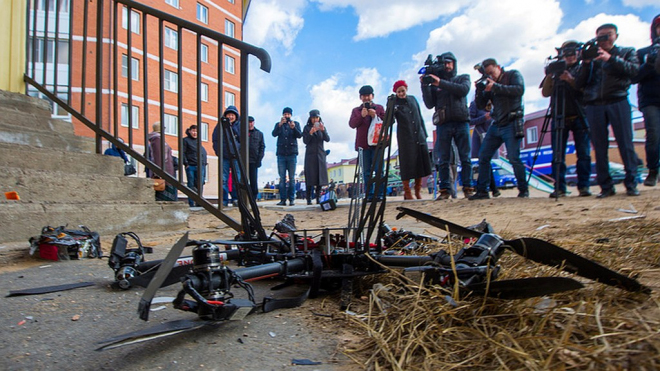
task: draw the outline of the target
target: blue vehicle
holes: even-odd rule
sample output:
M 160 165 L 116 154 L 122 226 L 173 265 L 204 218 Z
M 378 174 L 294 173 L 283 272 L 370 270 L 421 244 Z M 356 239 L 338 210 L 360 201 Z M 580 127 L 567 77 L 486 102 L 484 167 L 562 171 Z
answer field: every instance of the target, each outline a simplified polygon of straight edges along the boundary
M 610 162 L 609 169 L 610 175 L 614 184 L 619 184 L 623 182 L 625 178 L 625 170 L 623 165 L 618 163 Z M 577 180 L 576 165 L 571 165 L 567 166 L 566 175 L 566 184 L 569 186 L 577 186 Z M 597 185 L 596 174 L 596 164 L 592 162 L 591 167 L 591 172 L 589 181 L 590 186 Z M 642 177 L 642 173 L 638 170 L 637 182 L 641 184 L 643 182 Z
M 501 189 L 515 188 L 517 185 L 517 181 L 514 175 L 501 168 L 501 167 L 493 163 L 493 174 L 496 186 Z M 479 167 L 478 163 L 473 161 L 472 170 L 473 182 L 472 182 L 475 187 L 477 182 L 478 177 Z M 458 185 L 462 187 L 462 181 L 460 177 L 460 165 L 458 171 Z

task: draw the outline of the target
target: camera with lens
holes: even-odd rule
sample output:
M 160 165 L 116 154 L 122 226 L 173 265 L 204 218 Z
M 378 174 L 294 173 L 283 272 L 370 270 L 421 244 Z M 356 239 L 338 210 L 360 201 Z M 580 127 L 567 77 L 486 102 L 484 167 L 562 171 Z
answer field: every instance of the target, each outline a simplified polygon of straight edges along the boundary
M 545 71 L 546 75 L 555 76 L 557 76 L 563 73 L 567 68 L 567 64 L 565 60 L 561 59 L 553 61 L 546 66 Z
M 452 76 L 445 70 L 445 63 L 453 60 L 449 59 L 442 59 L 438 55 L 434 60 L 433 55 L 429 54 L 425 62 L 423 67 L 417 72 L 422 75 L 422 83 L 425 85 L 431 84 L 435 81 L 428 75 L 434 75 L 442 79 L 448 79 Z
M 369 102 L 365 102 L 367 103 L 364 103 L 363 107 L 368 110 L 373 108 L 371 103 Z
M 586 60 L 592 60 L 598 56 L 598 43 L 600 43 L 609 40 L 609 35 L 600 35 L 588 41 L 582 45 L 580 49 L 581 51 L 581 59 Z
M 479 62 L 478 64 L 474 65 L 474 69 L 478 71 L 482 75 L 476 82 L 475 80 L 475 84 L 477 91 L 481 91 L 485 90 L 487 84 L 487 80 L 489 77 L 486 73 L 484 68 L 483 67 Z

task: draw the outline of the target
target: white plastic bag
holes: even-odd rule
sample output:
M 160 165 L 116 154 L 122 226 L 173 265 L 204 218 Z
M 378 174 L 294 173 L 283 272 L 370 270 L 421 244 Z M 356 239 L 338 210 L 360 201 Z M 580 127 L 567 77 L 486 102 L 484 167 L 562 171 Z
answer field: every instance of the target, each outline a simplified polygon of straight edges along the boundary
M 372 120 L 369 129 L 367 137 L 367 142 L 369 146 L 376 146 L 378 143 L 382 128 L 383 122 L 381 118 L 376 115 Z

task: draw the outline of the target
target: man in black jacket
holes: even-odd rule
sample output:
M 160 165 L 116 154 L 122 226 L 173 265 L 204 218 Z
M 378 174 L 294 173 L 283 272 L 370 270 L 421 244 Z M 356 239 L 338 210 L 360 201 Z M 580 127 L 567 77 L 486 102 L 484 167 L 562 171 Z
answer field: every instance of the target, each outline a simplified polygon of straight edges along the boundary
M 451 196 L 452 184 L 452 178 L 450 174 L 450 161 L 452 149 L 452 138 L 456 145 L 461 165 L 461 175 L 464 197 L 470 197 L 474 192 L 472 185 L 472 169 L 470 157 L 470 141 L 469 124 L 470 120 L 467 103 L 467 95 L 470 89 L 470 78 L 468 74 L 457 75 L 456 57 L 450 51 L 439 55 L 438 60 L 444 67 L 441 76 L 430 74 L 420 77 L 423 99 L 427 108 L 434 109 L 433 122 L 436 127 L 436 137 L 434 153 L 438 154 L 439 160 L 439 193 L 438 200 L 447 199 Z M 424 82 L 427 76 L 433 80 L 430 84 Z
M 660 164 L 660 73 L 655 71 L 654 65 L 658 59 L 657 55 L 660 50 L 660 15 L 657 15 L 654 19 L 651 26 L 651 35 L 652 45 L 638 50 L 637 57 L 641 64 L 639 72 L 632 82 L 637 83 L 638 105 L 643 114 L 644 118 L 646 133 L 646 138 L 645 147 L 647 166 L 649 170 L 648 175 L 644 182 L 644 186 L 656 186 L 658 178 L 658 171 Z
M 207 152 L 203 146 L 199 146 L 201 149 L 201 166 L 199 166 L 198 157 L 198 130 L 197 125 L 191 125 L 186 131 L 187 136 L 183 140 L 183 153 L 182 158 L 186 173 L 187 179 L 187 187 L 194 190 L 197 190 L 199 195 L 203 196 L 203 186 L 205 182 L 207 159 Z M 195 201 L 189 198 L 188 201 L 190 207 L 195 206 Z M 197 182 L 198 174 L 200 174 L 201 183 Z
M 255 119 L 251 116 L 248 117 L 249 129 L 249 182 L 253 193 L 253 197 L 257 198 L 258 192 L 258 168 L 261 167 L 263 158 L 265 153 L 265 145 L 263 133 L 255 127 Z
M 576 87 L 584 90 L 584 100 L 586 108 L 587 120 L 590 126 L 591 136 L 596 158 L 596 165 L 597 181 L 601 189 L 598 199 L 613 196 L 616 192 L 609 171 L 609 130 L 607 126 L 611 125 L 625 170 L 624 184 L 627 190 L 626 194 L 630 196 L 638 196 L 637 183 L 637 174 L 638 158 L 634 150 L 632 124 L 631 107 L 628 98 L 628 91 L 630 87 L 632 78 L 638 73 L 639 65 L 634 48 L 619 47 L 614 45 L 618 37 L 616 24 L 604 24 L 597 28 L 598 45 L 597 56 L 591 60 L 587 59 L 583 53 L 583 61 L 579 77 L 576 82 Z
M 582 100 L 582 92 L 575 88 L 575 77 L 579 74 L 580 66 L 577 55 L 579 46 L 578 42 L 570 40 L 562 44 L 561 48 L 558 48 L 558 59 L 564 62 L 565 69 L 560 72 L 553 72 L 551 68 L 546 68 L 546 75 L 542 83 L 542 96 L 551 98 L 550 105 L 552 112 L 552 140 L 553 158 L 552 167 L 553 177 L 556 181 L 554 192 L 550 193 L 551 198 L 563 197 L 567 194 L 566 173 L 566 149 L 569 133 L 572 132 L 575 146 L 577 182 L 579 196 L 583 197 L 592 196 L 589 190 L 591 169 L 591 153 L 589 129 Z
M 494 121 L 488 130 L 482 143 L 479 155 L 479 173 L 476 193 L 468 199 L 473 200 L 490 198 L 488 192 L 491 174 L 491 159 L 503 142 L 507 150 L 507 158 L 513 167 L 519 192 L 518 197 L 525 198 L 529 197 L 528 187 L 524 165 L 520 159 L 520 142 L 523 136 L 523 106 L 522 97 L 524 93 L 524 83 L 522 75 L 516 70 L 506 71 L 498 65 L 495 59 L 490 58 L 481 62 L 485 72 L 488 76 L 485 86 L 478 84 L 475 99 L 478 109 L 484 109 L 490 100 L 493 107 L 491 115 Z
M 277 137 L 277 148 L 276 153 L 278 164 L 278 171 L 280 179 L 279 186 L 280 202 L 276 205 L 285 206 L 287 197 L 291 206 L 294 206 L 295 194 L 295 175 L 298 151 L 298 144 L 297 140 L 303 136 L 299 122 L 292 120 L 292 109 L 289 107 L 284 107 L 281 119 L 276 123 L 272 133 L 273 137 Z M 288 174 L 288 186 L 287 183 L 287 172 Z

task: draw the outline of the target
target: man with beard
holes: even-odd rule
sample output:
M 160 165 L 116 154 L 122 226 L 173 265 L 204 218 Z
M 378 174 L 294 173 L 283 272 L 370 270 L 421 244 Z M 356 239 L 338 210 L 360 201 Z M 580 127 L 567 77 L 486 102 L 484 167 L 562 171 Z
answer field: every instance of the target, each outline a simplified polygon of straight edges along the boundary
M 451 195 L 452 183 L 450 172 L 450 162 L 452 147 L 452 140 L 456 143 L 461 166 L 461 175 L 464 197 L 470 197 L 474 192 L 472 185 L 472 170 L 470 156 L 470 141 L 469 124 L 470 120 L 466 97 L 470 89 L 470 78 L 468 74 L 457 75 L 456 58 L 451 52 L 445 52 L 438 57 L 438 61 L 442 63 L 444 69 L 440 75 L 428 74 L 421 77 L 423 99 L 427 108 L 434 109 L 433 122 L 436 127 L 435 153 L 439 156 L 439 195 L 436 200 L 448 199 Z M 430 84 L 424 82 L 429 77 L 433 80 Z

